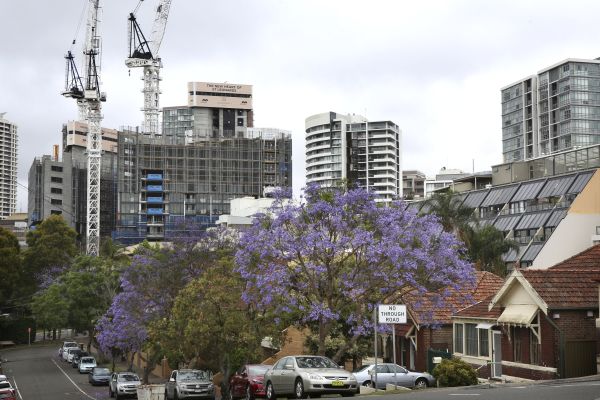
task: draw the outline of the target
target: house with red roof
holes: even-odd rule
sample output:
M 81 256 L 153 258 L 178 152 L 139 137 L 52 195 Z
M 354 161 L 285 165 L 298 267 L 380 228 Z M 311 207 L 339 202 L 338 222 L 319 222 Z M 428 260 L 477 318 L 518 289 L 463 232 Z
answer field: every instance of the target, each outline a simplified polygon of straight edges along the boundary
M 476 271 L 474 284 L 463 288 L 459 291 L 452 291 L 442 307 L 435 306 L 433 301 L 429 300 L 428 296 L 423 297 L 411 293 L 403 296 L 403 300 L 407 307 L 407 324 L 399 324 L 395 325 L 397 360 L 398 364 L 405 366 L 412 370 L 423 371 L 428 370 L 427 359 L 429 349 L 437 350 L 452 353 L 453 349 L 452 330 L 452 314 L 458 310 L 473 304 L 496 293 L 504 282 L 502 278 L 492 273 L 484 271 Z M 386 349 L 391 350 L 391 344 Z M 386 356 L 391 359 L 390 355 Z
M 599 332 L 597 325 L 599 306 L 600 256 L 600 245 L 596 245 L 548 269 L 515 269 L 496 294 L 453 314 L 453 354 L 476 367 L 482 377 L 502 378 L 508 376 L 530 379 L 552 379 L 592 375 L 598 372 L 597 358 L 600 354 Z

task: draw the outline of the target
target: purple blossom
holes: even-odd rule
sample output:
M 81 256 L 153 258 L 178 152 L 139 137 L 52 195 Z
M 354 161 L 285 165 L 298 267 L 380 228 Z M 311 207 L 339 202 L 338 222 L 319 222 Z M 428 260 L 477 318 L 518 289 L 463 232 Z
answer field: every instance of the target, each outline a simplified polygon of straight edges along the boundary
M 351 334 L 366 334 L 374 304 L 401 301 L 402 294 L 409 290 L 424 294 L 446 287 L 457 288 L 473 280 L 473 266 L 462 257 L 464 246 L 453 234 L 444 232 L 437 218 L 431 215 L 420 216 L 400 201 L 384 206 L 377 205 L 372 194 L 362 189 L 340 190 L 333 189 L 323 190 L 311 184 L 305 190 L 302 204 L 280 201 L 268 212 L 258 217 L 251 228 L 243 233 L 236 256 L 237 270 L 248 283 L 242 299 L 263 309 L 271 308 L 277 313 L 292 313 L 300 316 L 300 323 L 317 322 L 324 328 L 337 321 L 346 321 Z M 436 304 L 442 304 L 449 291 L 441 290 L 436 299 Z

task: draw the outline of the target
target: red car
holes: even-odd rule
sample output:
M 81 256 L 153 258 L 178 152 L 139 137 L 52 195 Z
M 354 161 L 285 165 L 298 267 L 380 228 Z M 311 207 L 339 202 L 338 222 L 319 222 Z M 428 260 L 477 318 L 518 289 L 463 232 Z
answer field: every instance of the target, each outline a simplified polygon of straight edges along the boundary
M 3 400 L 15 400 L 17 399 L 15 391 L 12 387 L 8 381 L 3 380 L 1 381 L 0 382 L 0 399 Z
M 245 398 L 247 400 L 252 400 L 256 397 L 265 397 L 265 389 L 263 385 L 265 372 L 272 367 L 271 365 L 255 364 L 243 365 L 235 374 L 230 377 L 229 384 L 229 399 L 232 400 L 241 398 Z

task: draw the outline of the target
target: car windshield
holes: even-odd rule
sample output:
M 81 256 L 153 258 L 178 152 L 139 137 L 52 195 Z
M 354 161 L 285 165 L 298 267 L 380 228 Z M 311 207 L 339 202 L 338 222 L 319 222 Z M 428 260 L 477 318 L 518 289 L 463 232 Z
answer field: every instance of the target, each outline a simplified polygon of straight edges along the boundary
M 63 347 L 66 348 L 74 347 L 78 347 L 78 344 L 74 342 L 69 342 L 65 343 Z
M 87 363 L 95 363 L 95 359 L 93 358 L 84 357 L 83 359 L 82 357 L 80 362 L 84 364 Z
M 329 359 L 325 357 L 315 356 L 304 356 L 302 357 L 296 357 L 296 361 L 299 368 L 339 368 L 339 366 Z
M 109 369 L 107 368 L 94 368 L 93 373 L 93 374 L 98 375 L 109 375 L 110 373 Z
M 133 374 L 123 374 L 118 376 L 118 381 L 124 382 L 135 381 L 139 381 L 140 379 L 137 375 Z
M 251 365 L 253 366 L 249 366 L 248 371 L 249 369 L 249 375 L 254 376 L 260 375 L 264 375 L 265 373 L 271 366 L 265 365 Z
M 9 382 L 7 381 L 3 381 L 1 382 L 0 383 L 0 388 L 11 388 L 11 386 Z
M 79 349 L 69 349 L 69 353 L 74 355 L 81 354 L 81 350 Z
M 196 371 L 191 371 L 179 372 L 178 377 L 179 380 L 206 380 L 210 379 L 210 377 L 207 371 L 206 371 L 194 370 Z

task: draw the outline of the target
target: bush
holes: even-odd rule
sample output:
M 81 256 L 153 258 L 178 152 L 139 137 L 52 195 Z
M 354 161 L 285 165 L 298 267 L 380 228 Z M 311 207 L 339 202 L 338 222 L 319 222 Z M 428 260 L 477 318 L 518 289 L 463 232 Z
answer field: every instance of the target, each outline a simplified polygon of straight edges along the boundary
M 457 358 L 453 358 L 451 359 L 443 359 L 434 369 L 432 373 L 439 383 L 439 385 L 448 387 L 474 385 L 478 383 L 476 371 L 467 363 Z

